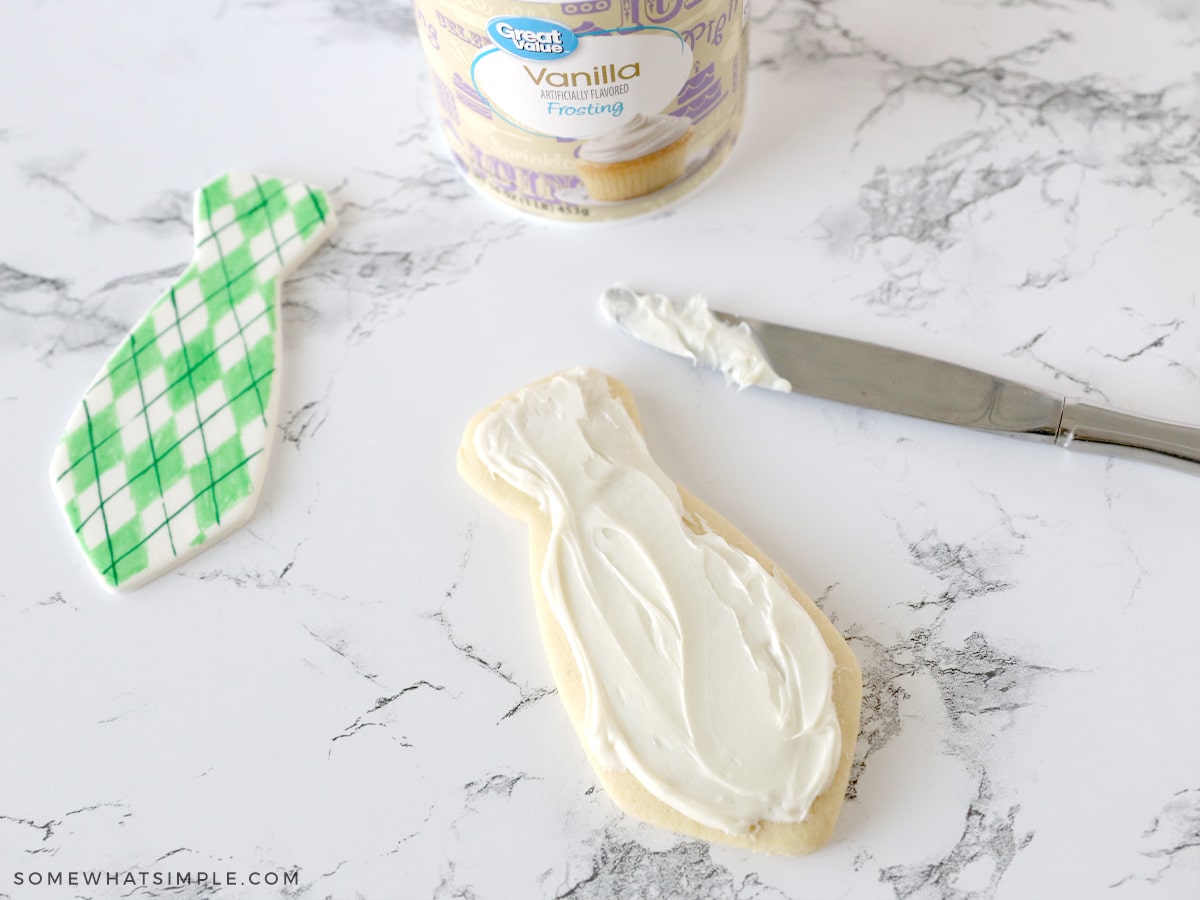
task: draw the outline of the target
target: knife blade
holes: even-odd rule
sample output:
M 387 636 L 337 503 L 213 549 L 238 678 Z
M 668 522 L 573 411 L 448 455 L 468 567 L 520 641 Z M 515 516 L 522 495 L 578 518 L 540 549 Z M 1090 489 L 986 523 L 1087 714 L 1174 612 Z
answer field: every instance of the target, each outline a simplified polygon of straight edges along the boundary
M 952 424 L 1019 435 L 1053 437 L 1059 434 L 1066 397 L 955 364 L 877 344 L 711 311 L 717 320 L 734 327 L 744 324 L 759 345 L 772 369 L 790 383 L 792 391 L 861 407 Z
M 1163 420 L 1070 399 L 1063 395 L 947 361 L 877 344 L 708 309 L 698 297 L 681 305 L 665 299 L 613 288 L 604 297 L 605 310 L 616 323 L 639 339 L 720 370 L 743 385 L 756 384 L 865 408 L 1039 440 L 1068 448 L 1142 460 L 1200 474 L 1200 427 Z M 744 358 L 755 349 L 762 354 L 768 376 L 752 382 L 739 379 L 730 360 L 722 358 L 722 346 L 731 348 L 742 371 L 749 371 Z

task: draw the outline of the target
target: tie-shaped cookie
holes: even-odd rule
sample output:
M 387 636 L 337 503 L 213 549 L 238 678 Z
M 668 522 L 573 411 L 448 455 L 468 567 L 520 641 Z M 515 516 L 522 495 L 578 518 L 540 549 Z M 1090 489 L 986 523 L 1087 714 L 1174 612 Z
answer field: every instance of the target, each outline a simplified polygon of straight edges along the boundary
M 90 565 L 107 588 L 130 590 L 160 575 L 248 521 L 264 482 L 277 416 L 282 345 L 279 331 L 281 281 L 329 236 L 336 222 L 326 195 L 302 183 L 230 172 L 197 191 L 195 203 L 195 253 L 186 271 L 138 323 L 102 367 L 71 416 L 53 457 L 50 475 L 55 495 Z
M 558 692 L 600 780 L 618 807 L 655 825 L 700 838 L 764 852 L 795 854 L 813 851 L 829 840 L 847 789 L 859 726 L 862 673 L 846 641 L 818 607 L 741 533 L 701 501 L 676 485 L 649 454 L 632 398 L 625 386 L 595 370 L 574 369 L 529 385 L 483 411 L 469 423 L 458 453 L 459 472 L 485 497 L 530 526 L 530 561 L 537 614 Z

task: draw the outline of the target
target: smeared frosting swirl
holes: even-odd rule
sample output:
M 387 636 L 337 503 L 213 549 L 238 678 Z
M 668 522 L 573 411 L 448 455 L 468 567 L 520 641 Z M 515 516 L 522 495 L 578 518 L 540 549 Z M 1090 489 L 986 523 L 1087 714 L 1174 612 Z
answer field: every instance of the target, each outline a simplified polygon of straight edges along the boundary
M 607 290 L 602 299 L 602 308 L 608 317 L 636 338 L 668 352 L 691 359 L 695 363 L 721 371 L 729 382 L 741 388 L 754 385 L 786 392 L 791 390 L 791 384 L 775 372 L 745 323 L 734 326 L 716 319 L 702 297 L 693 297 L 685 301 L 676 301 L 662 295 L 640 294 L 622 287 L 614 287 Z
M 580 368 L 524 389 L 500 404 L 475 430 L 473 447 L 486 469 L 535 500 L 551 525 L 540 581 L 542 592 L 568 642 L 582 678 L 586 700 L 581 730 L 593 759 L 604 768 L 631 772 L 652 795 L 697 822 L 735 834 L 745 834 L 764 821 L 788 823 L 803 820 L 816 797 L 829 785 L 839 762 L 841 736 L 832 694 L 834 659 L 815 623 L 780 578 L 686 512 L 676 484 L 656 465 L 628 411 L 600 372 Z

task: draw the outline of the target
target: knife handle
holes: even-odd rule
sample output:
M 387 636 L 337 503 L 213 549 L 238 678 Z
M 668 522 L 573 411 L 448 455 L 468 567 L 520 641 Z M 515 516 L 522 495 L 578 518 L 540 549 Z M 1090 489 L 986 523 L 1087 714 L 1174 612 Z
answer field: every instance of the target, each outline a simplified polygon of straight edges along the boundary
M 1065 405 L 1056 444 L 1063 447 L 1152 462 L 1183 470 L 1200 471 L 1200 428 L 1141 416 L 1099 406 L 1068 401 Z

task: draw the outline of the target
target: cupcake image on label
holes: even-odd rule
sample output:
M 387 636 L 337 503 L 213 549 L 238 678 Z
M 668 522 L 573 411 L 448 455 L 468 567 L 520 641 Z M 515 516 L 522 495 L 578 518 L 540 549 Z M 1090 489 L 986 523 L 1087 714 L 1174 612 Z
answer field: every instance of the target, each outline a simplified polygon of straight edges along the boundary
M 588 196 L 595 201 L 614 202 L 628 200 L 656 192 L 680 179 L 684 174 L 687 165 L 688 147 L 693 130 L 691 119 L 682 115 L 645 115 L 637 113 L 624 124 L 582 144 L 577 155 L 576 166 Z

